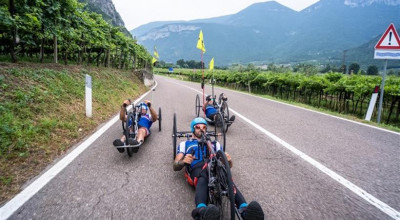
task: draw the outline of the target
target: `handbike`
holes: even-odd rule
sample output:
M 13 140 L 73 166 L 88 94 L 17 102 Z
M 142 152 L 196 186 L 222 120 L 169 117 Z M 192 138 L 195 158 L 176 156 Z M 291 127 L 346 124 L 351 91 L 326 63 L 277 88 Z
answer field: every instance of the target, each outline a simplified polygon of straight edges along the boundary
M 122 121 L 123 135 L 124 133 L 125 139 L 125 146 L 119 146 L 118 148 L 122 147 L 127 149 L 127 153 L 129 157 L 132 157 L 135 148 L 139 147 L 141 145 L 135 147 L 130 145 L 128 141 L 130 137 L 131 138 L 135 139 L 138 133 L 138 128 L 139 130 L 138 123 L 139 121 L 141 116 L 142 106 L 141 104 L 136 105 L 132 104 L 132 111 L 128 111 L 128 106 L 125 107 L 125 114 L 127 114 L 127 116 L 126 121 Z M 162 119 L 161 112 L 161 108 L 159 108 L 158 115 L 158 119 L 159 131 L 161 131 L 161 123 Z
M 220 130 L 224 130 L 225 134 L 227 132 L 228 128 L 232 123 L 229 119 L 229 110 L 228 106 L 226 102 L 226 98 L 223 99 L 221 96 L 225 97 L 223 93 L 221 93 L 220 98 L 221 101 L 217 102 L 214 101 L 214 105 L 217 110 L 214 120 L 208 119 L 210 118 L 205 117 L 206 121 L 212 124 Z M 198 118 L 200 114 L 200 109 L 204 108 L 203 107 L 200 103 L 200 99 L 198 93 L 196 96 L 195 109 L 195 113 Z M 213 100 L 215 100 L 215 96 L 214 95 Z
M 220 211 L 221 219 L 235 219 L 235 214 L 240 220 L 241 218 L 238 209 L 235 204 L 234 186 L 233 182 L 230 168 L 229 163 L 223 150 L 218 150 L 216 153 L 211 145 L 217 141 L 221 134 L 213 132 L 207 132 L 203 134 L 201 140 L 198 142 L 202 145 L 199 146 L 208 148 L 206 157 L 207 159 L 207 169 L 209 180 L 208 186 L 209 188 L 209 203 L 214 205 L 218 207 Z M 172 134 L 173 140 L 174 159 L 176 155 L 177 138 L 185 138 L 189 139 L 193 133 L 185 131 L 177 131 L 176 122 L 176 114 L 174 114 L 173 135 Z M 212 137 L 214 140 L 210 141 Z
M 229 106 L 228 108 L 227 98 L 224 93 L 222 93 L 219 95 L 218 102 L 215 104 L 218 106 L 217 108 L 221 114 L 225 122 L 226 129 L 225 132 L 227 132 L 229 127 L 233 122 L 234 121 L 230 121 Z

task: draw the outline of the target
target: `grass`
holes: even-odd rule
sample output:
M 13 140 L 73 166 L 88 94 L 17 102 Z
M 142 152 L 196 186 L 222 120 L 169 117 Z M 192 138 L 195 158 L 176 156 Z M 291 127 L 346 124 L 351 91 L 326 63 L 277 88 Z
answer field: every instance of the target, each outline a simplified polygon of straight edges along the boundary
M 0 122 L 0 204 L 8 200 L 19 191 L 21 186 L 28 180 L 37 175 L 50 163 L 56 158 L 63 154 L 72 146 L 94 130 L 97 125 L 107 120 L 118 112 L 121 102 L 128 98 L 134 99 L 144 93 L 147 89 L 135 74 L 131 71 L 123 71 L 106 68 L 98 68 L 90 67 L 90 71 L 84 66 L 49 64 L 19 63 L 18 64 L 0 63 Z M 85 74 L 92 75 L 92 86 L 93 114 L 92 118 L 87 118 L 85 112 Z

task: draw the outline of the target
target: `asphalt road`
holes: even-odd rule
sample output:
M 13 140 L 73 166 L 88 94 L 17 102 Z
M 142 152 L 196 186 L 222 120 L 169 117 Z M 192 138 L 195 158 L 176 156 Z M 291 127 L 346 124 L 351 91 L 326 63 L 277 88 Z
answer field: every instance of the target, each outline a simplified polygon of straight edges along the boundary
M 227 133 L 227 150 L 232 156 L 234 165 L 232 171 L 234 180 L 248 202 L 256 200 L 261 204 L 268 219 L 400 219 L 389 215 L 386 208 L 378 209 L 374 203 L 358 195 L 336 179 L 325 173 L 311 163 L 267 135 L 262 130 L 268 131 L 289 145 L 316 161 L 323 166 L 366 192 L 389 207 L 396 215 L 400 209 L 400 134 L 378 129 L 276 102 L 224 89 L 216 88 L 215 93 L 227 93 L 229 108 L 244 117 L 238 117 Z M 171 138 L 173 113 L 177 113 L 178 130 L 189 130 L 189 125 L 195 114 L 195 97 L 200 88 L 199 84 L 179 81 L 157 75 L 158 88 L 145 99 L 153 99 L 153 107 L 162 107 L 162 131 L 158 132 L 158 122 L 153 125 L 151 135 L 145 142 L 137 154 L 130 158 L 126 153 L 120 154 L 112 145 L 113 140 L 122 135 L 121 122 L 117 122 L 10 217 L 10 219 L 190 219 L 190 214 L 194 206 L 194 190 L 186 183 L 182 172 L 174 172 L 172 168 L 172 142 Z M 211 87 L 206 84 L 206 93 L 211 94 Z M 260 127 L 255 127 L 250 121 Z

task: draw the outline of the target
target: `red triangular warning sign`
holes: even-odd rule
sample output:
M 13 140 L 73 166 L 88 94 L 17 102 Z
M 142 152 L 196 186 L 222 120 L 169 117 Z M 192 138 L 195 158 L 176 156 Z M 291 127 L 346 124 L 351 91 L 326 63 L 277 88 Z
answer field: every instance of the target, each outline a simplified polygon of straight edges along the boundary
M 398 34 L 395 28 L 393 23 L 391 24 L 390 24 L 388 28 L 382 36 L 378 42 L 375 47 L 375 49 L 384 49 L 389 50 L 391 49 L 396 50 L 400 49 L 400 39 Z

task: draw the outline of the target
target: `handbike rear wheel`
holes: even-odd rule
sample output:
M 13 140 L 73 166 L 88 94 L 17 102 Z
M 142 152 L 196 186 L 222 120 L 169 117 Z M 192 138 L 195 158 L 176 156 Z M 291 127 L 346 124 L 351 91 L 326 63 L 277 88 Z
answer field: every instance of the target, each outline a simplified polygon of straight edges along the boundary
M 200 99 L 198 94 L 196 95 L 195 108 L 195 113 L 198 118 L 200 114 L 200 109 L 202 106 L 200 104 Z
M 159 128 L 159 131 L 161 131 L 161 125 L 162 117 L 161 112 L 161 108 L 159 108 L 158 113 Z
M 177 140 L 177 132 L 176 117 L 176 113 L 174 113 L 173 120 L 173 130 L 172 134 L 173 154 L 173 159 L 174 161 L 176 156 Z
M 216 140 L 221 144 L 222 144 L 224 151 L 226 150 L 226 130 L 226 126 L 225 122 L 221 113 L 218 113 L 215 115 L 214 126 L 216 136 Z
M 234 186 L 231 172 L 230 168 L 229 163 L 224 152 L 219 150 L 216 155 L 218 163 L 216 167 L 217 180 L 220 187 L 218 198 L 216 202 L 221 214 L 221 219 L 230 219 L 235 220 L 235 205 Z

